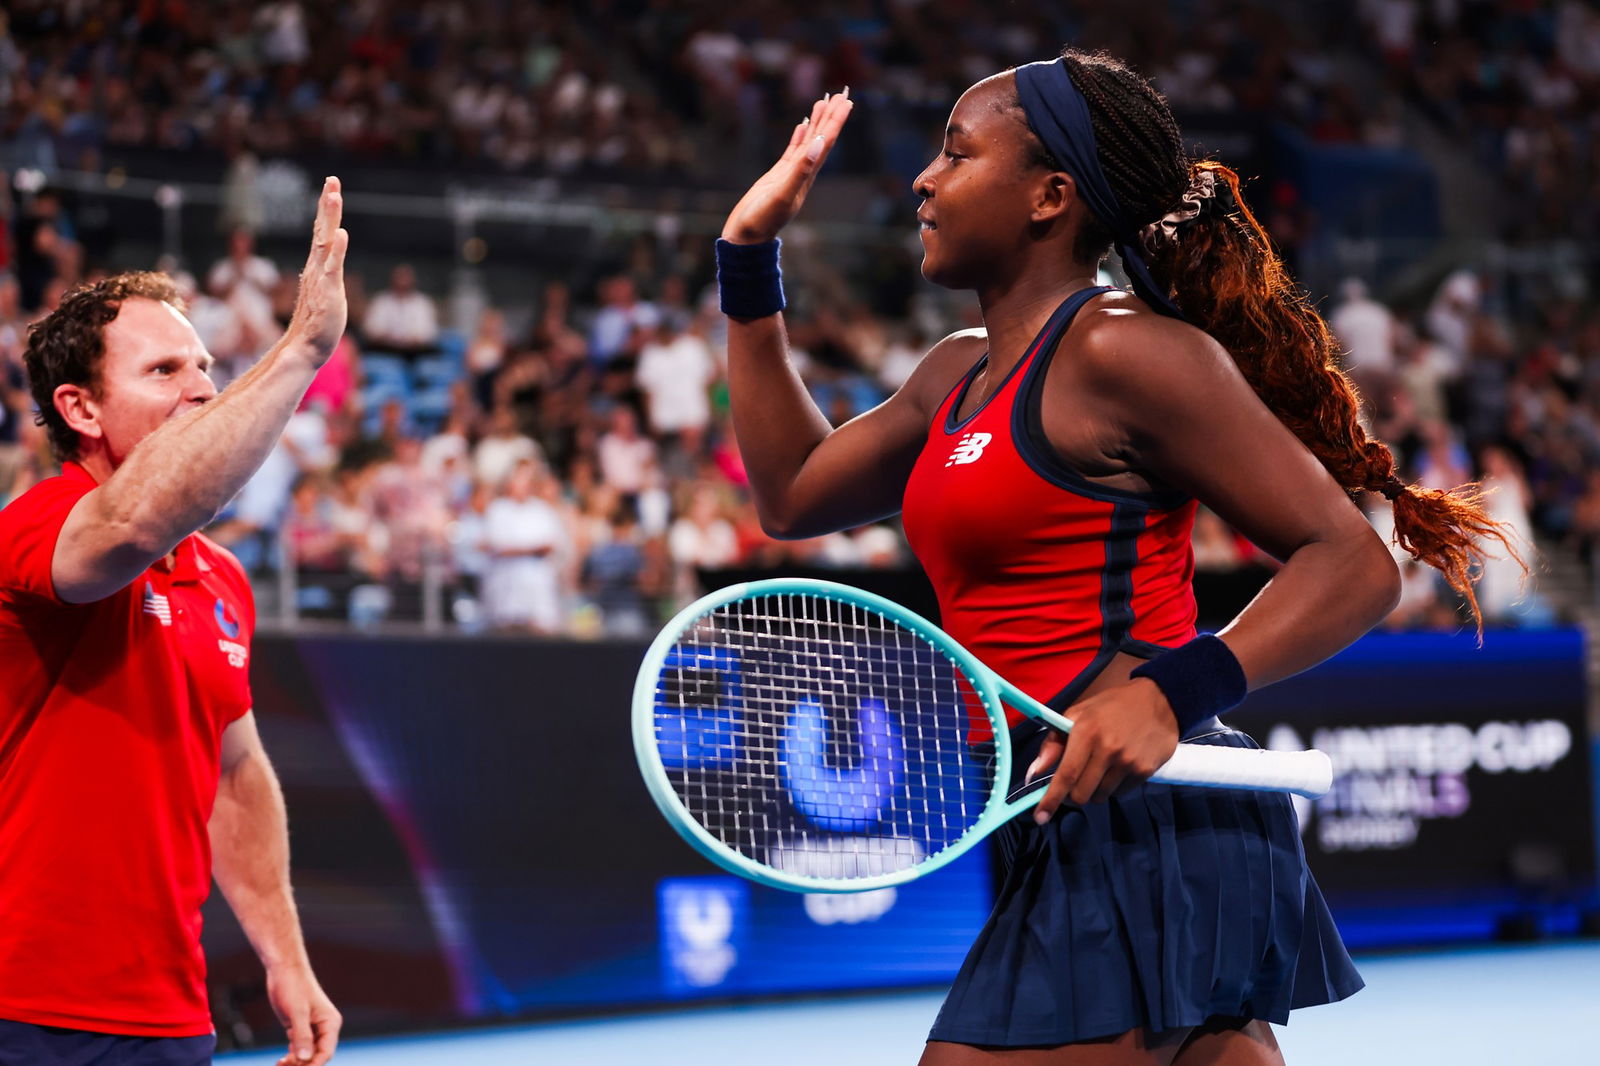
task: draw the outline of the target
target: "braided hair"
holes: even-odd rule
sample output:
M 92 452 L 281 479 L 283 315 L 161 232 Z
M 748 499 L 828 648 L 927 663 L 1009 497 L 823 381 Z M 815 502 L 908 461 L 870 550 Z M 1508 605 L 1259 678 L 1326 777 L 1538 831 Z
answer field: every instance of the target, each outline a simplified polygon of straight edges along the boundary
M 1142 77 L 1111 56 L 1068 49 L 1062 55 L 1068 73 L 1088 104 L 1100 164 L 1122 208 L 1135 225 L 1145 227 L 1173 210 L 1200 171 L 1212 173 L 1216 194 L 1203 202 L 1198 215 L 1170 230 L 1151 230 L 1145 245 L 1151 274 L 1188 319 L 1225 347 L 1257 395 L 1304 444 L 1348 493 L 1380 492 L 1393 501 L 1396 542 L 1414 557 L 1439 570 L 1467 602 L 1481 634 L 1482 618 L 1471 584 L 1484 558 L 1483 539 L 1494 538 L 1526 570 L 1503 525 L 1489 518 L 1477 483 L 1446 491 L 1402 484 L 1391 449 L 1362 427 L 1358 393 L 1339 365 L 1340 349 L 1327 325 L 1286 271 L 1266 232 L 1242 198 L 1239 175 L 1215 160 L 1190 161 L 1178 127 L 1163 96 Z M 1081 261 L 1096 262 L 1108 255 L 1113 235 L 1102 221 L 1091 216 L 1078 235 L 1073 254 Z M 1050 169 L 1061 169 L 1031 132 L 1036 160 Z

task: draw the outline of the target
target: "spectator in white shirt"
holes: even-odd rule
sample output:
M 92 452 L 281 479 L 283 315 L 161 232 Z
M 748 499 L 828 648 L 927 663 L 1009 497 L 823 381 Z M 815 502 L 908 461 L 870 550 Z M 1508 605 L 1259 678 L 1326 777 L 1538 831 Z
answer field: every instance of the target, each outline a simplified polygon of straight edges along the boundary
M 598 463 L 602 481 L 630 500 L 629 504 L 645 488 L 649 473 L 656 460 L 656 447 L 653 441 L 639 433 L 637 417 L 631 407 L 620 403 L 613 409 L 608 430 L 599 439 L 597 446 Z
M 1394 372 L 1395 319 L 1393 313 L 1383 304 L 1370 298 L 1365 283 L 1352 277 L 1344 281 L 1341 287 L 1342 301 L 1329 316 L 1329 324 L 1345 353 L 1344 369 L 1360 383 L 1381 384 Z
M 479 482 L 490 487 L 498 487 L 506 481 L 517 464 L 524 461 L 542 462 L 543 457 L 538 444 L 519 430 L 514 412 L 508 406 L 495 409 L 490 416 L 488 433 L 478 442 L 472 460 L 474 475 Z
M 486 547 L 490 558 L 484 591 L 490 623 L 498 627 L 518 627 L 544 633 L 559 632 L 563 620 L 559 572 L 554 556 L 562 549 L 565 533 L 556 511 L 535 493 L 538 474 L 531 460 L 518 463 L 507 481 L 503 495 L 490 502 L 484 517 Z
M 240 331 L 237 348 L 243 359 L 254 360 L 281 334 L 281 327 L 273 316 L 272 293 L 280 279 L 279 271 L 270 260 L 255 254 L 254 235 L 249 229 L 237 228 L 230 232 L 228 255 L 214 264 L 207 277 L 206 289 L 213 297 L 226 303 L 237 317 Z
M 363 327 L 367 344 L 371 348 L 402 354 L 414 354 L 437 350 L 439 333 L 436 310 L 432 299 L 417 289 L 414 269 L 408 264 L 401 263 L 392 268 L 389 288 L 380 292 L 370 301 Z
M 674 438 L 684 452 L 697 454 L 711 417 L 709 389 L 718 376 L 716 363 L 707 342 L 692 329 L 678 330 L 664 322 L 641 350 L 635 376 L 636 383 L 645 394 L 650 430 L 659 437 Z
M 1452 273 L 1442 281 L 1426 313 L 1426 324 L 1429 334 L 1444 347 L 1457 367 L 1463 365 L 1467 359 L 1474 324 L 1482 309 L 1483 295 L 1482 284 L 1476 273 L 1466 268 Z

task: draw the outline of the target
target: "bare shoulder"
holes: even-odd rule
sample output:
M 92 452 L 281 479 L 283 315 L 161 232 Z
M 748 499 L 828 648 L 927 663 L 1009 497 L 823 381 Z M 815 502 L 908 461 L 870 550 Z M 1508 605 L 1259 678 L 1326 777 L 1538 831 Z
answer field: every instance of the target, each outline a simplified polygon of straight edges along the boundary
M 1186 391 L 1208 383 L 1244 382 L 1228 352 L 1211 335 L 1188 323 L 1151 311 L 1143 301 L 1128 293 L 1113 292 L 1092 301 L 1070 333 L 1075 365 L 1081 370 L 1082 383 L 1102 394 L 1147 395 L 1151 389 L 1159 392 Z
M 922 359 L 901 391 L 931 414 L 965 372 L 975 364 L 988 349 L 987 332 L 982 327 L 955 331 L 934 344 Z
M 988 342 L 986 329 L 979 327 L 954 332 L 939 341 L 930 348 L 922 363 L 923 367 L 959 362 L 963 371 L 979 358 L 987 349 Z

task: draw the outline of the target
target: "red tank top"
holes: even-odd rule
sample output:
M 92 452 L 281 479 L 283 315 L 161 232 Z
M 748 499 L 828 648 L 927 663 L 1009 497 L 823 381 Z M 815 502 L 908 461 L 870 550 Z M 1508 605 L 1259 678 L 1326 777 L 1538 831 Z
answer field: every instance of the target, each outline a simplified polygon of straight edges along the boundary
M 1119 650 L 1146 658 L 1195 636 L 1196 611 L 1192 588 L 1194 500 L 1172 491 L 1137 493 L 1094 484 L 1063 462 L 1041 429 L 1042 386 L 1051 357 L 1078 310 L 1105 287 L 1076 292 L 1063 302 L 998 389 L 974 412 L 958 423 L 955 416 L 987 354 L 964 375 L 939 407 L 903 495 L 903 522 L 908 541 L 930 578 L 940 606 L 942 627 L 989 667 L 1037 699 L 1062 710 L 1076 699 Z M 975 720 L 973 740 L 988 739 L 987 722 Z

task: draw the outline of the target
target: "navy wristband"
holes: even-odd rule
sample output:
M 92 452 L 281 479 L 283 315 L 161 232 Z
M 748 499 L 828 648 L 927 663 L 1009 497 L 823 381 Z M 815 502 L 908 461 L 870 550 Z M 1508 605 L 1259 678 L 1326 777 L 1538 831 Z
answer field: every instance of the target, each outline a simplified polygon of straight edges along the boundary
M 741 245 L 719 238 L 715 245 L 715 251 L 721 310 L 726 316 L 747 319 L 761 318 L 781 312 L 786 306 L 779 264 L 781 240 L 776 238 L 763 244 Z
M 1248 693 L 1248 682 L 1237 659 L 1225 643 L 1215 635 L 1203 634 L 1140 665 L 1131 672 L 1131 676 L 1149 678 L 1158 685 L 1171 707 L 1178 724 L 1180 738 L 1199 724 L 1241 703 Z

